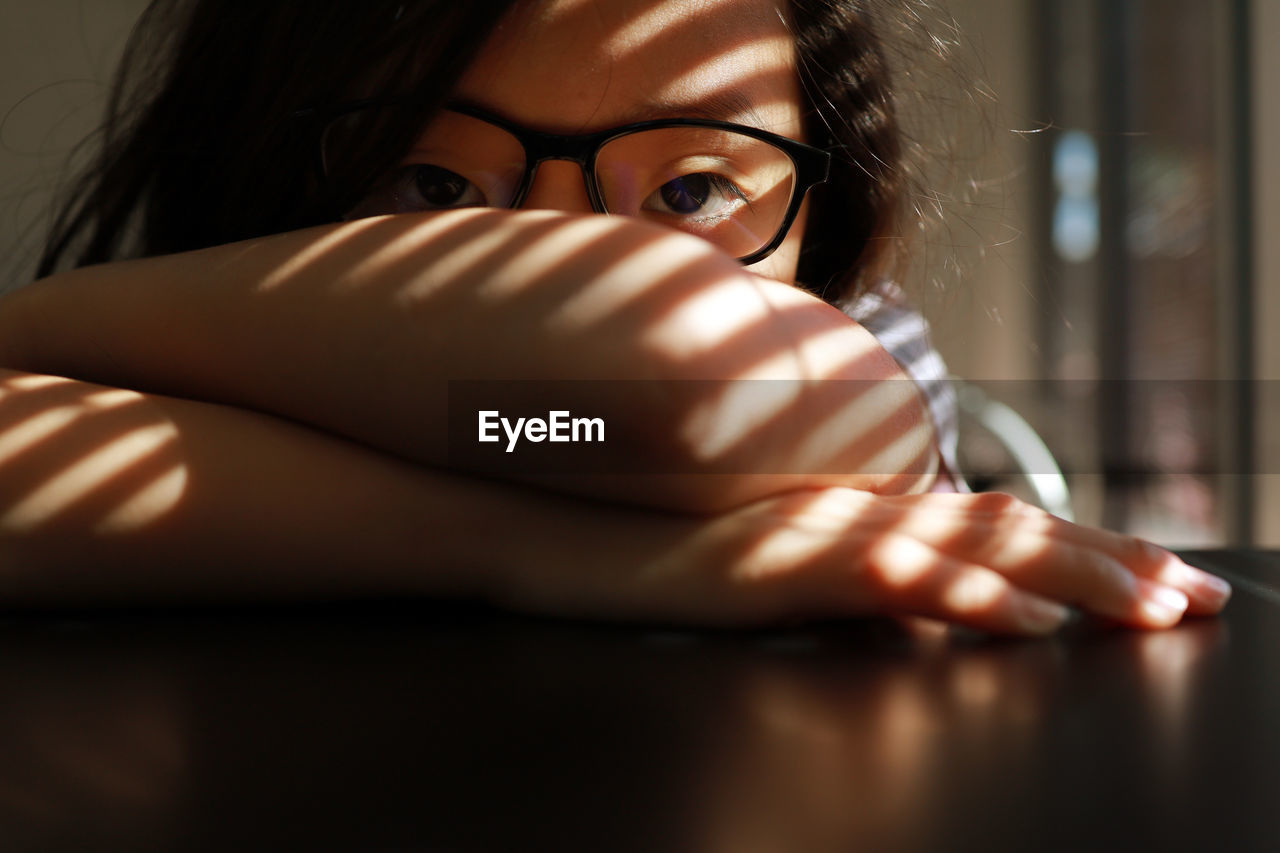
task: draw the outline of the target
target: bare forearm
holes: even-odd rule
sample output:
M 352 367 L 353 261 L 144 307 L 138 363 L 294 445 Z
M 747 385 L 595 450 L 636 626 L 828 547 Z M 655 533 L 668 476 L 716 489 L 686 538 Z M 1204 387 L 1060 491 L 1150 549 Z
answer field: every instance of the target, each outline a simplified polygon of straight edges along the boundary
M 8 365 L 219 402 L 283 415 L 429 465 L 445 465 L 459 436 L 446 433 L 449 380 L 526 380 L 530 383 L 601 380 L 576 386 L 588 392 L 623 380 L 663 389 L 649 396 L 617 393 L 581 401 L 586 408 L 603 406 L 629 439 L 609 446 L 621 470 L 641 458 L 686 476 L 609 478 L 531 477 L 517 467 L 490 473 L 621 500 L 700 510 L 720 508 L 793 488 L 838 484 L 889 492 L 919 488 L 930 480 L 928 422 L 909 383 L 867 333 L 831 308 L 785 285 L 746 275 L 734 262 L 691 238 L 619 220 L 485 211 L 435 218 L 397 217 L 290 234 L 191 254 L 80 270 L 37 285 L 0 306 L 0 340 L 9 339 Z M 772 410 L 765 394 L 744 413 L 743 394 L 727 395 L 695 380 L 725 380 L 746 388 L 750 379 L 792 383 L 795 392 Z M 731 441 L 733 428 L 754 419 L 753 427 Z M 729 471 L 728 477 L 697 476 L 709 470 Z
M 477 537 L 452 502 L 465 503 L 465 489 L 439 488 L 438 476 L 343 441 L 266 416 L 221 406 L 147 395 L 55 378 L 1 371 L 0 412 L 0 598 L 7 602 L 125 601 L 231 597 L 236 599 L 404 592 L 471 595 L 483 588 L 475 563 L 464 558 L 460 545 Z
M 0 600 L 5 606 L 232 600 L 239 601 L 398 595 L 466 596 L 555 612 L 610 613 L 601 602 L 614 602 L 617 616 L 645 605 L 630 592 L 644 572 L 633 572 L 639 547 L 654 557 L 686 536 L 694 520 L 633 509 L 614 508 L 429 470 L 272 417 L 218 405 L 148 395 L 53 377 L 0 370 Z M 610 568 L 606 554 L 621 554 L 619 542 L 629 542 L 630 562 Z
M 759 619 L 757 594 L 727 599 L 723 588 L 734 567 L 730 552 L 699 538 L 715 521 L 540 493 L 530 488 L 432 471 L 278 419 L 224 406 L 149 395 L 48 376 L 0 370 L 0 607 L 326 599 L 415 595 L 474 598 L 525 611 L 599 617 L 730 622 Z
M 883 498 L 843 487 L 796 492 L 704 518 L 535 493 L 526 488 L 433 472 L 275 418 L 222 406 L 146 395 L 53 377 L 0 371 L 0 606 L 329 598 L 396 595 L 467 596 L 522 610 L 567 615 L 733 625 L 797 616 L 908 612 L 952 619 L 996 632 L 1041 633 L 1062 624 L 1062 601 L 1138 625 L 1163 628 L 1184 612 L 1213 613 L 1221 609 L 1230 590 L 1158 549 L 1115 534 L 1078 528 L 1000 495 L 930 495 Z

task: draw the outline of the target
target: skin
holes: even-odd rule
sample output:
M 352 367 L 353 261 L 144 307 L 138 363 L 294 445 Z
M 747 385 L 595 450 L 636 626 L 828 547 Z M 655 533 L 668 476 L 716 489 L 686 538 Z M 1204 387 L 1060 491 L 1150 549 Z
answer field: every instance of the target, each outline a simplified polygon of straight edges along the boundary
M 624 2 L 539 2 L 522 9 L 497 33 L 461 80 L 457 95 L 530 128 L 559 133 L 588 133 L 640 120 L 684 116 L 704 116 L 755 126 L 804 142 L 804 100 L 796 71 L 793 45 L 782 6 L 772 2 Z M 577 166 L 553 161 L 541 167 L 524 207 L 590 213 L 591 207 Z M 781 248 L 749 270 L 777 281 L 794 282 L 807 211 L 806 205 Z M 713 105 L 715 96 L 732 90 L 752 107 L 751 111 L 720 111 Z
M 716 393 L 609 402 L 611 418 L 654 418 L 622 452 L 627 458 L 679 463 L 683 476 L 531 477 L 517 470 L 449 471 L 441 390 L 455 378 L 720 379 L 857 379 L 878 390 L 910 387 L 869 334 L 834 309 L 791 286 L 801 222 L 780 252 L 749 272 L 703 241 L 646 223 L 589 215 L 578 168 L 555 162 L 542 168 L 527 206 L 551 210 L 446 212 L 364 220 L 192 253 L 74 271 L 19 291 L 0 306 L 0 394 L 0 594 L 15 603 L 322 597 L 399 594 L 469 595 L 523 611 L 737 626 L 806 616 L 912 614 L 1002 633 L 1044 634 L 1062 625 L 1069 605 L 1134 626 L 1157 628 L 1222 609 L 1230 589 L 1147 542 L 1066 523 L 1005 495 L 921 495 L 933 472 L 909 467 L 932 447 L 919 397 L 849 398 L 846 383 L 831 383 L 768 414 L 744 461 L 820 459 L 813 473 L 795 476 L 711 476 L 698 465 L 735 460 L 705 442 L 742 420 Z M 652 100 L 688 110 L 721 85 L 749 92 L 757 116 L 772 129 L 798 136 L 802 103 L 779 10 L 770 0 L 723 0 L 701 4 L 557 0 L 526 5 L 506 23 L 462 82 L 461 94 L 530 127 L 574 133 L 656 116 Z

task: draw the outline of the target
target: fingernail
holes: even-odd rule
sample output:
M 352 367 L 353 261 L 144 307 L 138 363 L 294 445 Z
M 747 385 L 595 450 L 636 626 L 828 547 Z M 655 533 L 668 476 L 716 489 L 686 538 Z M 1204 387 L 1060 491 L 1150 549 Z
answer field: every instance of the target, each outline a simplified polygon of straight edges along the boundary
M 1232 589 L 1229 583 L 1201 569 L 1192 566 L 1170 553 L 1168 566 L 1156 579 L 1156 583 L 1161 583 L 1188 591 L 1199 606 L 1214 609 L 1220 609 L 1232 595 Z
M 1034 633 L 1050 633 L 1059 629 L 1066 623 L 1070 616 L 1069 608 L 1051 601 L 1036 596 L 1024 595 L 1021 602 L 1021 621 L 1024 628 L 1028 631 Z
M 1185 594 L 1176 589 L 1147 581 L 1140 581 L 1139 585 L 1143 599 L 1141 607 L 1147 616 L 1157 622 L 1168 623 L 1177 621 L 1185 612 L 1190 604 Z
M 1214 575 L 1201 571 L 1195 571 L 1192 581 L 1196 588 L 1214 603 L 1223 603 L 1231 597 L 1232 589 L 1228 582 Z

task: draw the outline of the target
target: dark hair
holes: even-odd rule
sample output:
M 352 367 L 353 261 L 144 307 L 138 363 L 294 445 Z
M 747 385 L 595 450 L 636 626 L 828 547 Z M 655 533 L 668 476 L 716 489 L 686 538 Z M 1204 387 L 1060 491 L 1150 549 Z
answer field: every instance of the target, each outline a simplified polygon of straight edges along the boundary
M 236 0 L 153 0 L 132 36 L 111 93 L 97 156 L 71 189 L 56 216 L 37 273 L 46 276 L 70 257 L 75 265 L 188 250 L 334 221 L 334 198 L 350 197 L 403 154 L 421 126 L 424 110 L 404 111 L 368 138 L 375 140 L 320 188 L 312 157 L 318 128 L 296 115 L 311 107 L 372 96 L 406 98 L 428 111 L 440 105 L 514 0 L 364 0 L 360 4 L 306 0 L 247 4 Z M 831 181 L 813 194 L 798 279 L 832 303 L 846 302 L 879 279 L 896 275 L 904 257 L 896 231 L 908 184 L 888 67 L 878 34 L 877 16 L 910 0 L 790 0 L 800 75 L 812 108 L 807 119 L 809 140 L 835 152 Z

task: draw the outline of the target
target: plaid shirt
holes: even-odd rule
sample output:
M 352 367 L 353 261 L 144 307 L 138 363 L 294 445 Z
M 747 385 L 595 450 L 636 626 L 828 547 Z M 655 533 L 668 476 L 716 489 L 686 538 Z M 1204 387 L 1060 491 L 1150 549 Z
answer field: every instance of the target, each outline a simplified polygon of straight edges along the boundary
M 874 335 L 883 347 L 915 382 L 927 401 L 934 424 L 938 449 L 946 471 L 940 473 L 940 477 L 947 476 L 958 491 L 968 491 L 959 470 L 956 459 L 958 440 L 958 413 L 956 396 L 943 359 L 930 342 L 928 324 L 922 315 L 907 305 L 903 292 L 894 283 L 885 281 L 862 296 L 847 310 L 848 315 Z

